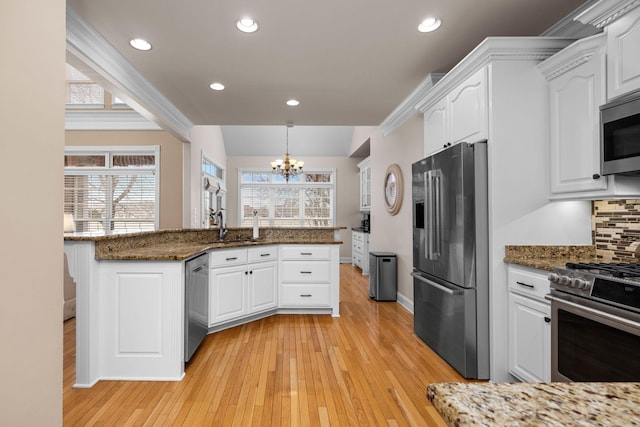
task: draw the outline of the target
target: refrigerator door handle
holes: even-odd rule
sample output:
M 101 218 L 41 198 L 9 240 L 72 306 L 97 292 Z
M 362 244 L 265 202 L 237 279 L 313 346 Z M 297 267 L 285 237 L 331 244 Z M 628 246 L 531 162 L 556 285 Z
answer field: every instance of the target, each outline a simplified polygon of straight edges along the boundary
M 425 219 L 425 249 L 426 259 L 433 260 L 433 238 L 434 227 L 433 222 L 433 202 L 432 185 L 433 179 L 432 172 L 434 172 L 430 170 L 424 173 L 425 202 L 426 206 L 424 211 Z
M 428 280 L 423 277 L 418 273 L 412 271 L 411 276 L 420 281 L 441 291 L 450 295 L 460 295 L 464 293 L 464 290 L 453 290 L 447 287 L 441 285 L 432 281 Z
M 434 193 L 434 219 L 435 217 L 434 226 L 434 259 L 439 258 L 441 253 L 442 229 L 442 196 L 441 187 L 442 183 L 441 178 L 441 174 L 439 170 L 435 171 L 433 180 L 434 186 L 433 195 Z

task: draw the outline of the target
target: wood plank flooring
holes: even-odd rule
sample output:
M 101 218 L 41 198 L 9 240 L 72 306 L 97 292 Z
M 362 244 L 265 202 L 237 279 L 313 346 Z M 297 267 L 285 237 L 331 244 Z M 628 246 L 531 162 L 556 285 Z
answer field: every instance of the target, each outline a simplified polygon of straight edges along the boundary
M 348 263 L 340 266 L 341 282 L 341 318 L 333 318 L 327 315 L 278 315 L 209 335 L 187 366 L 185 379 L 180 382 L 145 382 L 101 381 L 90 389 L 74 389 L 75 369 L 75 319 L 64 324 L 64 378 L 63 409 L 65 426 L 379 426 L 445 426 L 426 398 L 426 386 L 432 382 L 465 381 L 460 375 L 442 360 L 413 333 L 413 317 L 396 302 L 374 302 L 367 297 L 368 279 Z

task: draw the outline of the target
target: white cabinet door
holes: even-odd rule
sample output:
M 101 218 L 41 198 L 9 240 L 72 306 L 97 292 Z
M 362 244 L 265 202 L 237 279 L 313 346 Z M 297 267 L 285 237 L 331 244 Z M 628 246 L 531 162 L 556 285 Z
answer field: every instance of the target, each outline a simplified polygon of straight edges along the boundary
M 608 58 L 607 64 L 608 98 L 611 99 L 640 88 L 640 8 L 636 8 L 612 23 L 607 28 L 607 36 Z
M 371 206 L 371 173 L 370 160 L 371 159 L 367 158 L 358 164 L 360 171 L 359 175 L 360 185 L 360 211 L 366 211 L 370 210 Z
M 447 98 L 445 97 L 424 113 L 424 156 L 426 157 L 442 149 L 448 141 L 447 114 Z
M 487 99 L 488 95 L 486 81 L 486 67 L 483 67 L 460 85 L 449 93 L 448 100 L 447 110 L 449 125 L 449 142 L 453 144 L 464 141 L 470 143 L 487 138 L 488 120 Z
M 209 280 L 210 285 L 209 292 L 209 327 L 223 322 L 241 317 L 247 314 L 247 299 L 246 294 L 248 273 L 246 265 L 238 266 L 210 269 Z
M 248 312 L 249 314 L 277 307 L 278 303 L 277 292 L 278 287 L 277 276 L 277 262 L 267 262 L 265 263 L 250 264 L 248 267 L 249 276 L 248 287 L 248 295 L 249 299 L 248 306 Z
M 596 54 L 589 61 L 550 81 L 549 85 L 550 95 L 550 164 L 551 194 L 558 194 L 607 189 L 608 182 L 606 177 L 594 179 L 594 175 L 599 178 L 600 168 L 599 129 L 599 106 L 604 102 L 603 79 L 602 74 L 604 55 Z
M 551 346 L 550 305 L 510 292 L 509 297 L 509 365 L 510 372 L 522 381 L 533 382 L 549 382 L 551 377 L 550 359 L 551 355 L 550 344 Z

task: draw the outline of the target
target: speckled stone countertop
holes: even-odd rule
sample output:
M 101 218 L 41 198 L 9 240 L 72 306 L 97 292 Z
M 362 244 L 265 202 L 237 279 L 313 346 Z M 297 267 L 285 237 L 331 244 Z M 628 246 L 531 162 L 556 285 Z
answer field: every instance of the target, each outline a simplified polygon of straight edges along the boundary
M 596 257 L 596 247 L 591 245 L 561 246 L 526 246 L 505 246 L 505 255 L 504 262 L 542 270 L 551 271 L 556 267 L 563 266 L 568 262 L 597 262 Z
M 102 260 L 184 260 L 198 255 L 208 250 L 233 248 L 262 245 L 283 244 L 342 244 L 335 237 L 335 232 L 347 227 L 297 228 L 260 228 L 258 240 L 252 240 L 252 228 L 228 228 L 228 232 L 223 241 L 219 239 L 219 229 L 181 229 L 146 232 L 125 233 L 109 235 L 99 234 L 73 234 L 64 236 L 65 241 L 95 241 L 95 259 Z
M 427 396 L 449 426 L 569 426 L 640 426 L 640 383 L 569 383 L 556 382 L 552 383 L 442 383 L 430 384 L 427 389 Z

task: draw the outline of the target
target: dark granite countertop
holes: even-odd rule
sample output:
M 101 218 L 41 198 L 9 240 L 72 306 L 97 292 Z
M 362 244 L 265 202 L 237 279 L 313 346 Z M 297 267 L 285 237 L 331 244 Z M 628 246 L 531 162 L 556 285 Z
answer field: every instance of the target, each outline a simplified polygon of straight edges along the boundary
M 335 238 L 335 232 L 347 227 L 300 228 L 261 228 L 258 240 L 252 240 L 252 228 L 229 228 L 224 240 L 220 242 L 218 229 L 190 229 L 162 230 L 151 232 L 124 233 L 111 235 L 89 235 L 83 234 L 65 235 L 65 241 L 93 241 L 95 245 L 95 259 L 100 260 L 141 260 L 162 261 L 185 260 L 210 250 L 246 247 L 263 245 L 286 244 L 343 244 Z
M 550 246 L 515 245 L 513 246 L 505 246 L 505 255 L 504 262 L 542 270 L 551 271 L 556 267 L 564 266 L 568 262 L 597 262 L 596 257 L 596 246 L 588 245 L 560 246 Z

